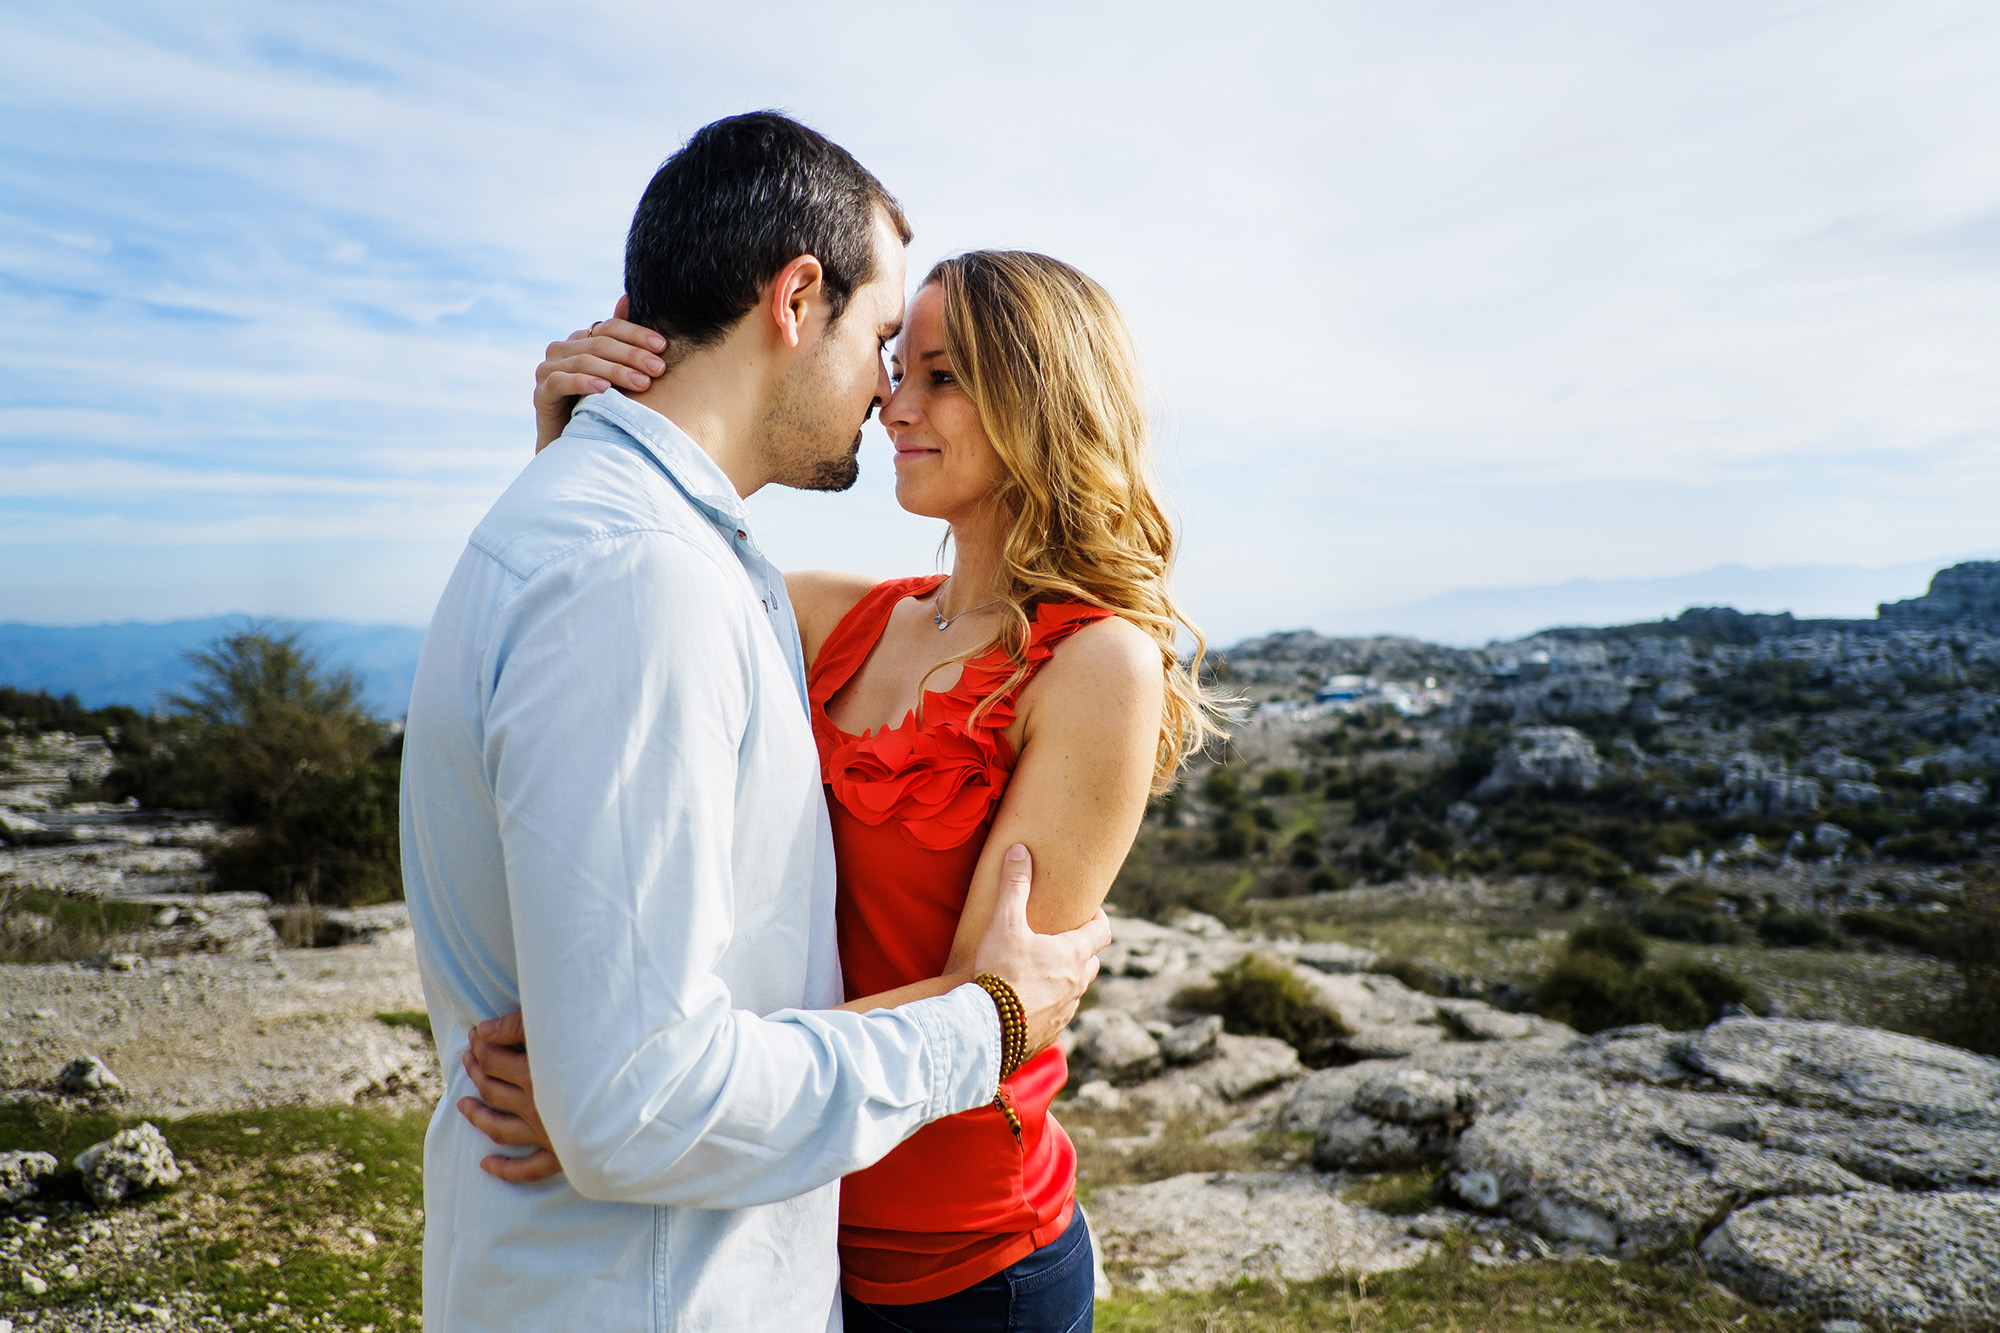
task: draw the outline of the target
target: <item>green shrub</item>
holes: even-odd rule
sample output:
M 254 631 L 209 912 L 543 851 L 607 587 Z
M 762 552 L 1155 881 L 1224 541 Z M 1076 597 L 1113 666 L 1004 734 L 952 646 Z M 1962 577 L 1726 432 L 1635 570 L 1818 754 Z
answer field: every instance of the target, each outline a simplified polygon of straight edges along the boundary
M 1351 887 L 1352 880 L 1340 871 L 1329 868 L 1321 868 L 1310 875 L 1307 881 L 1307 886 L 1310 892 L 1316 893 L 1341 891 Z
M 1295 770 L 1288 768 L 1273 768 L 1263 774 L 1259 783 L 1259 789 L 1262 794 L 1268 796 L 1282 796 L 1297 793 L 1303 785 L 1302 776 Z
M 1219 767 L 1212 770 L 1203 781 L 1202 791 L 1205 798 L 1226 808 L 1239 804 L 1242 797 L 1241 784 L 1235 772 L 1225 767 Z
M 1833 929 L 1818 919 L 1791 912 L 1782 908 L 1772 908 L 1760 922 L 1757 929 L 1760 940 L 1771 947 L 1812 947 L 1827 944 L 1836 937 Z
M 1633 924 L 1642 932 L 1653 937 L 1687 942 L 1717 944 L 1730 942 L 1734 933 L 1730 923 L 1722 917 L 1698 910 L 1661 905 L 1640 908 L 1633 916 Z
M 1635 971 L 1645 964 L 1649 949 L 1642 937 L 1630 926 L 1620 921 L 1580 927 L 1570 933 L 1565 949 L 1571 955 L 1594 953 L 1609 957 L 1626 971 Z
M 1580 928 L 1572 933 L 1565 953 L 1546 970 L 1536 990 L 1536 1011 L 1588 1033 L 1650 1022 L 1672 1030 L 1700 1029 L 1719 1018 L 1727 1006 L 1761 1009 L 1761 1000 L 1747 984 L 1706 964 L 1684 961 L 1644 967 L 1645 944 L 1629 926 L 1620 923 Z
M 1179 1008 L 1221 1015 L 1227 1032 L 1238 1035 L 1275 1036 L 1294 1046 L 1305 1064 L 1316 1069 L 1334 1063 L 1343 1053 L 1342 1041 L 1350 1032 L 1343 1020 L 1284 964 L 1258 954 L 1248 954 L 1216 975 L 1211 985 L 1184 989 L 1173 1000 Z
M 190 655 L 198 673 L 187 695 L 174 699 L 174 714 L 153 726 L 145 744 L 130 746 L 106 785 L 114 796 L 133 795 L 144 804 L 214 810 L 250 831 L 211 856 L 218 889 L 262 892 L 282 904 L 356 904 L 400 897 L 397 803 L 401 739 L 363 709 L 356 676 L 321 663 L 295 630 L 259 625 L 226 634 L 207 649 Z
M 1934 828 L 1887 839 L 1879 849 L 1881 854 L 1892 859 L 1932 864 L 1950 864 L 1962 859 L 1963 851 L 1948 834 Z
M 1568 954 L 1553 962 L 1544 974 L 1536 990 L 1535 1007 L 1539 1013 L 1570 1025 L 1581 1032 L 1592 1033 L 1637 1022 L 1631 971 L 1606 954 L 1587 952 Z
M 1988 882 L 1968 887 L 1962 904 L 1950 914 L 1939 932 L 1942 954 L 1959 973 L 1959 991 L 1947 1006 L 1937 1026 L 1938 1038 L 1981 1054 L 2000 1056 L 2000 888 Z
M 1933 924 L 1914 913 L 1884 910 L 1857 910 L 1842 913 L 1838 919 L 1841 928 L 1854 937 L 1875 939 L 1932 953 L 1937 953 L 1942 945 Z

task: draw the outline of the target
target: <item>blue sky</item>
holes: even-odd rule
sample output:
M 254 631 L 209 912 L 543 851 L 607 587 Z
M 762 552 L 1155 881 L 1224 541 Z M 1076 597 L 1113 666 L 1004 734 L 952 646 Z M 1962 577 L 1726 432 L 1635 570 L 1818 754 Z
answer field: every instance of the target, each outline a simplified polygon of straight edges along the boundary
M 1224 640 L 1278 626 L 1366 627 L 1370 614 L 1457 588 L 1674 576 L 1725 564 L 1892 566 L 2000 547 L 2000 10 L 1983 3 L 1057 4 L 979 4 L 15 6 L 0 15 L 0 618 L 65 623 L 236 612 L 422 624 L 470 526 L 528 457 L 530 372 L 545 343 L 607 310 L 631 206 L 657 162 L 709 118 L 765 105 L 786 107 L 846 143 L 903 198 L 919 230 L 911 267 L 971 245 L 1027 246 L 1073 260 L 1109 286 L 1130 315 L 1155 380 L 1162 473 L 1187 535 L 1180 584 L 1194 615 Z M 843 498 L 769 493 L 752 502 L 764 543 L 784 562 L 896 573 L 931 567 L 938 531 L 894 509 L 884 439 L 871 428 L 862 486 Z

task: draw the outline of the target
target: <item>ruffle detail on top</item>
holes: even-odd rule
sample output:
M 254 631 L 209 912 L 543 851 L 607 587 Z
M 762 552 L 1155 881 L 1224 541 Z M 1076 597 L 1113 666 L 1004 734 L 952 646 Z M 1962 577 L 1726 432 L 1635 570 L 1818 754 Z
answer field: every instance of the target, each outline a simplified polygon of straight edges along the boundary
M 1003 790 L 1008 769 L 1000 765 L 991 739 L 948 725 L 919 731 L 907 721 L 904 726 L 845 741 L 828 756 L 823 766 L 825 780 L 836 800 L 861 823 L 876 826 L 895 818 L 904 839 L 921 848 L 942 851 L 961 845 L 980 827 Z
M 1043 604 L 1035 609 L 1025 652 L 1027 671 L 1020 684 L 972 719 L 981 702 L 1007 683 L 1016 667 L 999 647 L 964 663 L 959 680 L 949 690 L 925 693 L 921 722 L 914 711 L 900 724 L 853 737 L 839 730 L 827 715 L 826 704 L 862 664 L 878 639 L 897 600 L 934 590 L 942 579 L 917 579 L 884 584 L 856 605 L 819 653 L 826 670 L 816 673 L 810 689 L 824 780 L 832 797 L 855 819 L 873 827 L 894 821 L 901 838 L 919 848 L 941 852 L 962 845 L 983 826 L 1003 793 L 1016 758 L 1002 731 L 1015 721 L 1017 693 L 1052 656 L 1057 644 L 1081 627 L 1114 613 L 1081 603 Z

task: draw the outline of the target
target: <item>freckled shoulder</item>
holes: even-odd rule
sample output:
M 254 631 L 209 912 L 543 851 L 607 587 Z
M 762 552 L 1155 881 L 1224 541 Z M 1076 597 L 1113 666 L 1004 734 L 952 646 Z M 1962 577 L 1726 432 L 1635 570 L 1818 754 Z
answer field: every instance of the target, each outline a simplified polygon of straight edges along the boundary
M 1069 715 L 1101 711 L 1122 712 L 1132 708 L 1158 713 L 1164 693 L 1163 659 L 1158 644 L 1141 628 L 1120 616 L 1110 616 L 1079 629 L 1061 644 L 1022 694 L 1023 712 L 1033 709 Z
M 804 654 L 809 667 L 828 635 L 859 599 L 883 580 L 875 577 L 838 571 L 814 570 L 789 572 L 785 576 L 788 593 L 798 620 Z

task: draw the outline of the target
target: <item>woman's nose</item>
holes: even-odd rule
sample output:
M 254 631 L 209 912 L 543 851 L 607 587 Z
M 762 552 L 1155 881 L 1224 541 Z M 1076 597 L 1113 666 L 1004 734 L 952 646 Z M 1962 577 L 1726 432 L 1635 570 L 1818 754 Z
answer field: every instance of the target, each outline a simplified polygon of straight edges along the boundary
M 913 398 L 906 383 L 892 388 L 880 407 L 879 418 L 884 426 L 905 426 L 913 423 L 915 416 Z

